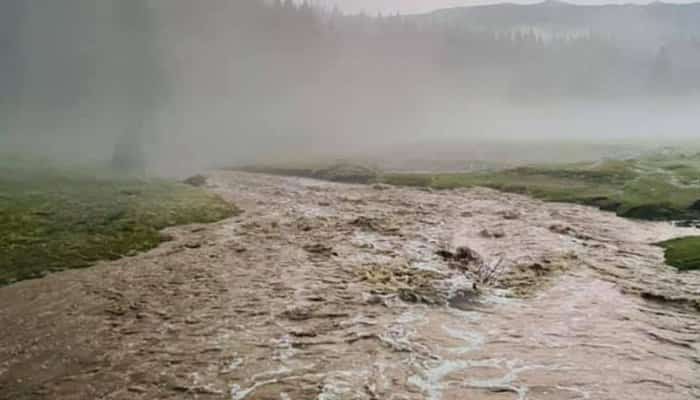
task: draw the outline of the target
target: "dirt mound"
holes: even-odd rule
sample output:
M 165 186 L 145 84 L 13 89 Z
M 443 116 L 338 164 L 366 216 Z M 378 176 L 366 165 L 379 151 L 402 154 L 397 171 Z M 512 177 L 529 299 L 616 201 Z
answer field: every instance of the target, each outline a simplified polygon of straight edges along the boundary
M 183 183 L 196 187 L 202 187 L 206 185 L 207 181 L 207 177 L 203 175 L 198 174 L 187 178 L 183 181 Z

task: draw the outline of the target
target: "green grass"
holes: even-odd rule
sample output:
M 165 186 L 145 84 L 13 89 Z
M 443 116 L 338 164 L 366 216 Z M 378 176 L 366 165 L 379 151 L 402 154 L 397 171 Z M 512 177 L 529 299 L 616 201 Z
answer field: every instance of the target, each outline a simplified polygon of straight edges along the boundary
M 32 163 L 14 160 L 1 160 L 0 165 L 0 285 L 42 276 L 49 272 L 87 267 L 99 260 L 119 258 L 132 253 L 150 249 L 158 245 L 162 240 L 159 230 L 172 225 L 213 222 L 236 214 L 236 208 L 215 195 L 184 184 L 164 180 L 135 178 L 115 175 L 102 171 L 96 176 L 95 171 L 78 168 L 62 169 L 39 167 Z
M 255 167 L 244 169 L 249 171 L 308 177 L 337 181 L 364 183 L 383 183 L 401 186 L 427 187 L 439 190 L 483 186 L 503 191 L 525 194 L 547 201 L 566 202 L 595 206 L 607 211 L 612 211 L 623 217 L 647 220 L 669 220 L 700 219 L 700 154 L 685 154 L 665 151 L 633 159 L 613 159 L 596 162 L 581 162 L 566 164 L 552 164 L 530 165 L 513 168 L 461 173 L 406 173 L 398 172 L 386 173 L 373 169 L 376 173 L 364 173 L 363 168 L 347 163 L 333 167 L 320 168 L 316 166 L 297 164 Z
M 605 162 L 531 166 L 485 172 L 438 174 L 387 174 L 382 177 L 383 183 L 412 186 L 427 186 L 437 189 L 446 189 L 482 186 L 504 191 L 525 194 L 548 201 L 568 202 L 596 206 L 625 217 L 649 220 L 700 219 L 700 210 L 692 206 L 700 200 L 700 184 L 694 180 L 696 176 L 700 177 L 700 157 L 679 159 L 656 159 L 610 160 Z M 664 168 L 666 163 L 673 163 L 671 168 Z
M 623 217 L 648 220 L 667 220 L 700 219 L 700 155 L 669 154 L 665 155 L 655 155 L 626 160 L 608 160 L 600 162 L 583 162 L 564 164 L 529 165 L 515 168 L 475 172 L 453 173 L 382 173 L 376 169 L 371 173 L 365 173 L 366 169 L 348 163 L 339 166 L 322 168 L 297 164 L 287 165 L 248 167 L 246 171 L 308 177 L 344 182 L 367 183 L 378 182 L 400 186 L 427 187 L 439 190 L 483 186 L 503 191 L 525 194 L 548 201 L 567 202 L 595 206 L 608 211 L 612 211 Z
M 684 238 L 676 239 L 661 243 L 659 244 L 665 249 L 666 263 L 675 267 L 682 271 L 696 270 L 700 270 L 700 237 L 688 237 Z
M 329 163 L 320 163 L 299 163 L 292 166 L 278 165 L 250 166 L 235 168 L 237 170 L 256 173 L 263 173 L 275 175 L 304 177 L 330 181 L 347 183 L 368 184 L 377 182 L 380 173 L 374 168 L 359 164 L 343 162 Z

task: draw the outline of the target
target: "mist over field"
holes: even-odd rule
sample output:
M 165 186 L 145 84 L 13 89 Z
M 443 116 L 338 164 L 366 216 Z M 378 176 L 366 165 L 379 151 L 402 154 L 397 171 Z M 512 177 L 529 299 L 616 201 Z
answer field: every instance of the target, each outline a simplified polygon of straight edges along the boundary
M 700 87 L 700 5 L 578 6 L 553 1 L 535 5 L 498 5 L 441 10 L 423 15 L 342 15 L 340 11 L 289 2 L 248 0 L 195 2 L 184 0 L 132 0 L 97 2 L 90 0 L 5 0 L 0 7 L 0 68 L 1 112 L 0 150 L 74 161 L 105 161 L 119 167 L 144 169 L 174 176 L 204 167 L 250 163 L 286 155 L 323 154 L 364 154 L 408 144 L 448 143 L 465 146 L 484 141 L 516 142 L 536 139 L 592 141 L 656 141 L 660 144 L 697 137 Z
M 551 0 L 518 4 L 485 0 L 0 0 L 0 400 L 153 399 L 407 400 L 504 399 L 699 400 L 700 393 L 700 3 L 583 5 Z

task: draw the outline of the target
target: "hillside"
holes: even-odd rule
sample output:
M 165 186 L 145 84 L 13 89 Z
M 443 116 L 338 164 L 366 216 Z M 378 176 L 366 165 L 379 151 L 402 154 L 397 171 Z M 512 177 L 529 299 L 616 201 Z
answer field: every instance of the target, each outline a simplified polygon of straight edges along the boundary
M 666 41 L 673 37 L 697 37 L 700 33 L 700 3 L 682 4 L 653 3 L 648 5 L 579 5 L 554 0 L 531 5 L 501 4 L 455 8 L 439 10 L 429 14 L 415 17 L 420 21 L 443 22 L 466 28 L 499 31 L 514 31 L 528 27 L 555 34 L 568 35 L 587 32 L 613 36 L 619 39 L 641 43 L 645 40 L 650 45 Z

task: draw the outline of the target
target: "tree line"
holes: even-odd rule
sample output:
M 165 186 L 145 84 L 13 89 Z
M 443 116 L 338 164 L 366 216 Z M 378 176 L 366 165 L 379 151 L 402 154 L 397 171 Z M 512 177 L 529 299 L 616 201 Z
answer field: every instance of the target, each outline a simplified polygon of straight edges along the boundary
M 4 0 L 0 6 L 0 111 L 3 123 L 1 136 L 42 136 L 44 143 L 65 142 L 64 137 L 78 138 L 86 148 L 108 149 L 115 164 L 138 164 L 140 148 L 150 146 L 172 157 L 227 157 L 233 153 L 252 154 L 255 148 L 307 148 L 346 140 L 367 141 L 432 130 L 431 120 L 447 113 L 463 113 L 465 119 L 482 117 L 468 113 L 483 103 L 522 105 L 659 96 L 687 96 L 700 92 L 700 40 L 686 36 L 667 37 L 663 42 L 635 46 L 591 29 L 556 35 L 531 25 L 508 30 L 482 29 L 444 19 L 425 19 L 399 15 L 349 15 L 290 0 L 211 0 L 196 2 L 189 0 L 118 0 L 99 2 L 92 0 Z M 244 141 L 246 149 L 235 146 Z

